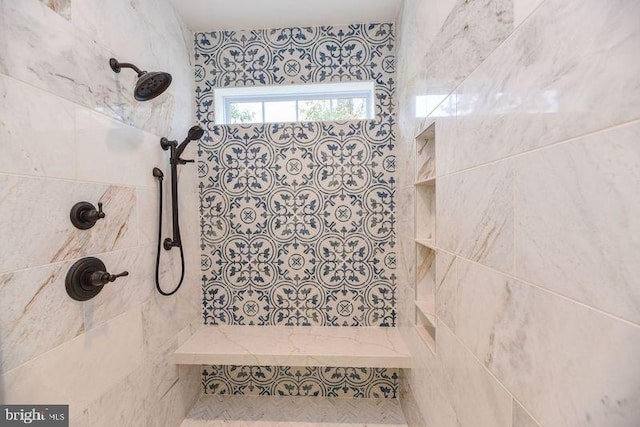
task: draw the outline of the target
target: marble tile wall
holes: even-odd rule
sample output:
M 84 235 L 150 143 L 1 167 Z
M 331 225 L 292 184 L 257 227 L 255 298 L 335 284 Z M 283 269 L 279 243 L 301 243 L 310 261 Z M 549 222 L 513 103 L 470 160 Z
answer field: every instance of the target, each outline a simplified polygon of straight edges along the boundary
M 154 278 L 158 189 L 150 170 L 157 165 L 167 172 L 168 159 L 159 146 L 159 137 L 182 138 L 193 121 L 192 95 L 193 91 L 191 36 L 167 2 L 154 0 L 80 1 L 0 0 L 0 234 L 4 240 L 0 250 L 0 401 L 4 403 L 49 403 L 70 404 L 71 426 L 156 425 L 177 426 L 199 395 L 200 371 L 179 369 L 172 362 L 172 353 L 200 322 L 201 289 L 199 279 L 197 192 L 182 192 L 182 228 L 188 267 L 185 284 L 175 297 L 161 298 L 155 291 Z M 131 275 L 107 286 L 95 299 L 80 304 L 67 296 L 64 281 L 69 267 L 79 258 L 90 255 L 100 257 L 112 272 L 129 271 Z M 161 97 L 146 103 L 133 102 L 134 73 L 113 74 L 107 63 L 110 56 L 135 63 L 145 69 L 170 71 L 174 77 L 171 88 Z M 89 231 L 76 230 L 68 220 L 72 204 L 82 201 L 103 202 L 106 218 Z M 179 276 L 179 259 L 165 255 L 160 278 L 167 288 Z M 196 167 L 182 169 L 180 185 L 197 188 Z M 196 146 L 190 146 L 188 155 L 195 156 Z
M 640 85 L 637 78 L 640 71 L 640 3 L 629 1 L 525 0 L 474 2 L 486 6 L 483 12 L 464 0 L 450 5 L 447 18 L 428 17 L 423 2 L 406 0 L 398 28 L 398 170 L 413 171 L 416 133 L 434 119 L 438 128 L 436 144 L 436 352 L 431 352 L 412 329 L 413 317 L 400 314 L 398 323 L 414 355 L 414 368 L 401 374 L 401 398 L 407 407 L 421 409 L 408 412 L 410 424 L 442 426 L 635 426 L 640 418 L 640 374 L 636 361 L 640 356 L 640 289 L 637 285 L 640 250 L 637 193 L 640 183 Z M 413 200 L 412 175 L 398 174 L 398 225 L 399 254 L 398 267 L 398 311 L 412 310 L 414 290 Z M 436 94 L 443 103 L 424 120 L 415 99 Z M 463 52 L 472 45 L 473 55 L 438 60 L 443 51 Z M 426 29 L 419 22 L 433 22 L 440 30 Z
M 200 145 L 201 244 L 203 288 L 203 315 L 205 324 L 328 326 L 396 326 L 395 153 L 395 37 L 393 24 L 381 24 L 195 33 L 196 116 L 207 131 Z M 376 120 L 340 122 L 215 125 L 214 90 L 221 87 L 332 82 L 353 80 L 374 81 L 376 98 Z M 397 380 L 386 393 L 376 383 L 376 376 L 397 377 L 392 370 L 341 368 L 349 372 L 360 372 L 361 380 L 338 386 L 315 370 L 302 378 L 295 377 L 296 367 L 272 371 L 273 387 L 262 387 L 260 394 L 282 394 L 284 384 L 292 387 L 287 393 L 297 395 L 316 393 L 325 396 L 396 397 Z M 215 374 L 203 374 L 205 393 L 221 392 L 250 393 L 230 370 L 215 369 Z M 236 372 L 249 372 L 256 367 L 230 367 Z M 229 384 L 223 389 L 208 384 Z M 338 369 L 335 378 L 343 379 Z

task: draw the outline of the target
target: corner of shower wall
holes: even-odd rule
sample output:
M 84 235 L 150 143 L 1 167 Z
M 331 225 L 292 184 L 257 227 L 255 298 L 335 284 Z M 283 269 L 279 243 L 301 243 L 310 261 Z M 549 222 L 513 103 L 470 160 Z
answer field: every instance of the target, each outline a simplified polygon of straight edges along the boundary
M 183 200 L 185 250 L 197 259 L 188 266 L 187 286 L 172 300 L 157 297 L 153 284 L 157 223 L 157 184 L 151 174 L 153 166 L 165 168 L 168 162 L 158 144 L 161 136 L 177 137 L 193 124 L 193 81 L 189 50 L 184 38 L 186 29 L 166 0 L 54 2 L 27 0 L 18 2 L 1 2 L 0 51 L 0 142 L 3 152 L 0 162 L 0 229 L 4 242 L 0 255 L 0 373 L 0 393 L 3 403 L 70 404 L 71 425 L 114 425 L 114 420 L 140 425 L 155 417 L 170 425 L 178 424 L 198 397 L 199 369 L 179 370 L 172 362 L 173 350 L 191 335 L 191 331 L 200 321 L 200 290 L 198 254 L 199 227 L 197 194 Z M 98 256 L 112 272 L 128 270 L 130 275 L 106 286 L 95 299 L 84 302 L 72 301 L 65 292 L 65 276 L 71 264 L 83 256 Z M 167 92 L 153 101 L 142 103 L 133 100 L 134 73 L 115 74 L 109 67 L 109 57 L 136 63 L 147 69 L 168 70 L 175 78 Z M 76 230 L 69 221 L 70 206 L 80 201 L 103 202 L 106 217 L 90 230 Z M 161 273 L 162 282 L 172 282 L 179 273 L 179 262 L 172 258 Z M 180 184 L 197 188 L 197 175 L 194 168 L 182 175 Z

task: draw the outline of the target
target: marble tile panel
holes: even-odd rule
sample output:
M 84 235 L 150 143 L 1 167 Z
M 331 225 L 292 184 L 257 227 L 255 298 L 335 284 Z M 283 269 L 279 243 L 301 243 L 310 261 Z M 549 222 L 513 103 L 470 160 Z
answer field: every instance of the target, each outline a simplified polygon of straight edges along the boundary
M 69 427 L 86 427 L 91 425 L 91 421 L 90 414 L 88 409 L 81 410 L 76 413 L 70 411 L 69 418 Z
M 67 20 L 71 19 L 71 0 L 40 0 L 41 2 Z
M 398 263 L 398 267 L 395 272 L 398 276 L 398 282 L 399 282 L 413 289 L 415 282 L 416 251 L 415 250 L 416 244 L 413 236 L 408 236 L 403 235 L 398 238 L 398 252 L 399 256 Z
M 105 264 L 109 272 L 115 274 L 124 271 L 129 271 L 129 276 L 119 279 L 115 282 L 105 285 L 99 295 L 83 304 L 85 330 L 90 330 L 119 315 L 141 304 L 150 298 L 155 289 L 154 278 L 154 268 L 155 248 L 147 247 L 138 247 L 102 254 L 98 256 Z
M 461 425 L 471 425 L 501 427 L 511 427 L 511 404 L 512 398 L 508 391 L 490 374 L 479 360 L 463 346 L 455 335 L 443 324 L 439 322 L 437 329 L 438 356 L 443 366 L 448 381 L 441 382 L 451 386 L 445 392 L 454 409 Z
M 416 181 L 421 181 L 435 177 L 436 173 L 435 142 L 435 125 L 422 132 L 415 140 L 416 148 L 416 166 L 415 177 Z
M 514 400 L 512 410 L 512 427 L 540 427 L 539 425 L 526 411 L 518 402 Z
M 199 253 L 199 202 L 198 193 L 192 190 L 197 187 L 196 166 L 188 166 L 178 169 L 180 223 L 182 240 L 185 244 L 185 252 L 190 254 Z M 138 215 L 139 244 L 156 247 L 158 238 L 158 214 L 159 190 L 157 180 L 151 187 L 137 187 L 136 192 Z M 169 161 L 162 160 L 154 165 L 163 171 L 165 177 L 163 185 L 163 237 L 169 236 L 172 232 L 170 170 Z M 190 260 L 195 259 L 197 268 L 191 272 L 200 270 L 199 257 L 187 256 L 187 264 Z M 189 158 L 192 154 L 187 147 L 183 158 Z M 192 277 L 199 281 L 199 273 Z M 162 255 L 169 255 L 167 252 Z
M 418 63 L 422 65 L 421 80 L 417 88 L 417 94 L 427 101 L 428 108 L 424 113 L 432 113 L 432 108 L 440 104 L 438 100 L 443 99 L 448 95 L 480 64 L 484 61 L 495 48 L 511 34 L 513 27 L 513 0 L 482 0 L 480 1 L 458 1 L 451 7 L 451 11 L 435 36 L 429 49 L 418 54 Z M 443 115 L 442 111 L 436 115 Z
M 148 404 L 145 398 L 142 374 L 144 367 L 138 367 L 134 373 L 128 376 L 119 382 L 90 405 L 89 409 L 91 420 L 91 427 L 134 426 L 145 426 L 149 415 Z
M 160 295 L 157 291 L 153 291 L 151 297 L 142 305 L 145 350 L 146 354 L 154 354 L 162 348 L 177 334 L 186 327 L 195 324 L 202 324 L 200 300 L 187 301 L 181 297 L 182 289 L 173 297 L 167 297 Z M 172 271 L 179 271 L 178 255 L 172 254 L 173 258 L 166 257 L 162 262 L 161 278 L 160 282 L 162 287 L 166 291 L 172 291 L 178 283 L 179 273 L 167 273 L 167 268 L 172 268 Z
M 434 299 L 436 287 L 436 252 L 434 249 L 428 248 L 422 245 L 416 245 L 416 300 L 427 302 L 429 314 L 434 315 Z
M 457 90 L 458 137 L 455 143 L 445 147 L 454 151 L 447 157 L 453 161 L 438 166 L 450 172 L 502 158 L 614 125 L 640 118 L 640 82 L 636 77 L 640 72 L 640 61 L 630 53 L 640 51 L 640 29 L 637 24 L 640 17 L 640 3 L 623 0 L 604 2 L 596 0 L 546 0 L 514 33 L 510 41 L 497 48 Z
M 401 387 L 404 387 L 401 393 L 400 400 L 402 411 L 409 427 L 422 427 L 427 425 L 424 417 L 421 412 L 421 408 L 418 403 L 412 391 L 406 381 L 401 377 L 400 381 Z
M 104 182 L 116 184 L 144 186 L 153 187 L 157 186 L 157 180 L 152 174 L 153 167 L 168 164 L 168 154 L 160 147 L 160 138 L 156 136 L 103 115 L 79 106 L 76 112 L 77 170 L 77 176 L 79 180 Z
M 131 37 L 131 31 L 113 31 L 118 28 L 138 29 L 142 32 L 149 29 L 140 12 L 136 13 L 129 0 L 112 0 L 108 1 L 92 0 L 72 1 L 71 14 L 71 22 L 74 27 L 88 35 L 94 40 L 116 54 L 116 59 L 122 62 L 130 62 L 135 64 L 143 70 L 155 72 L 151 48 L 153 41 L 151 37 Z
M 193 33 L 190 32 L 188 37 L 183 33 L 188 30 L 178 14 L 174 9 L 170 1 L 166 0 L 128 0 L 129 5 L 133 11 L 140 19 L 146 23 L 149 28 L 155 31 L 164 33 L 167 41 L 177 44 L 182 43 L 185 50 L 192 49 L 193 43 Z M 163 43 L 152 43 L 153 46 L 162 47 Z M 190 64 L 194 61 L 192 58 L 186 62 Z
M 70 23 L 40 2 L 32 0 L 3 2 L 3 14 L 7 25 L 4 29 L 7 39 L 0 61 L 8 75 L 58 95 L 87 106 L 101 106 L 107 109 L 109 101 L 117 96 L 114 81 L 113 73 L 108 66 L 109 53 L 100 48 L 90 37 L 75 31 Z M 42 34 L 50 34 L 50 37 L 42 37 Z
M 396 226 L 396 232 L 398 236 L 413 237 L 414 233 L 414 210 L 415 190 L 412 184 L 410 186 L 396 189 L 396 202 L 397 200 L 396 210 L 398 213 L 402 213 L 402 219 L 397 221 Z
M 434 241 L 436 236 L 437 196 L 436 185 L 433 183 L 429 185 L 421 185 L 415 187 L 415 238 L 423 240 Z
M 415 292 L 414 288 L 404 284 L 407 283 L 400 275 L 398 282 L 396 291 L 397 295 L 398 312 L 397 327 L 403 327 L 413 326 L 415 323 Z
M 133 89 L 136 79 L 135 72 L 115 74 L 108 65 L 109 57 L 117 56 L 107 48 L 95 41 L 92 34 L 87 34 L 37 0 L 7 1 L 2 3 L 4 20 L 3 35 L 5 39 L 0 45 L 0 69 L 10 76 L 122 121 L 158 134 L 165 133 L 176 109 L 171 94 L 177 87 L 173 85 L 167 93 L 153 101 L 142 103 L 133 100 Z M 50 33 L 50 38 L 41 36 Z M 184 108 L 189 108 L 189 104 L 184 103 Z
M 172 427 L 180 425 L 184 420 L 191 409 L 201 396 L 201 371 L 200 367 L 192 366 L 194 367 L 180 367 L 178 380 L 173 385 L 156 404 L 151 406 L 151 415 L 147 421 L 147 427 Z
M 140 309 L 134 309 L 93 330 L 86 333 L 2 375 L 0 381 L 4 386 L 0 393 L 0 400 L 9 404 L 47 403 L 54 404 L 72 404 L 71 411 L 84 409 L 92 402 L 96 400 L 137 367 L 143 360 L 142 323 Z
M 475 264 L 459 260 L 458 307 L 454 332 L 529 411 L 542 426 L 571 426 L 632 425 L 640 418 L 640 408 L 635 404 L 640 398 L 640 366 L 636 363 L 640 348 L 640 328 L 613 318 Z
M 153 356 L 145 358 L 143 363 L 137 367 L 134 371 L 123 379 L 89 406 L 92 420 L 92 427 L 121 425 L 142 426 L 149 425 L 151 420 L 159 416 L 154 410 L 158 402 L 167 395 L 170 391 L 179 381 L 178 367 L 173 363 L 172 355 L 178 345 L 175 339 L 170 342 L 168 346 Z M 196 383 L 193 388 L 199 389 Z
M 447 17 L 456 6 L 457 0 L 444 0 L 436 2 L 425 2 L 421 0 L 405 0 L 402 5 L 402 9 L 399 15 L 398 30 L 398 57 L 397 74 L 403 78 L 405 82 L 398 88 L 400 92 L 406 88 L 415 91 L 416 85 L 421 79 L 424 65 L 422 60 L 416 60 L 425 56 L 426 51 L 430 49 L 433 42 Z M 405 103 L 400 102 L 399 108 Z
M 159 191 L 156 183 L 156 187 L 140 187 L 136 188 L 136 195 L 138 215 L 138 236 L 140 245 L 156 247 L 158 238 L 158 217 Z M 163 209 L 163 230 L 168 230 L 164 233 L 170 233 L 170 228 L 165 228 L 168 226 L 171 216 L 168 212 L 171 212 L 170 203 L 171 199 L 170 194 L 170 185 L 163 185 Z M 165 176 L 169 176 L 168 166 L 163 168 Z
M 83 333 L 84 329 L 82 310 L 82 303 L 72 300 L 66 293 L 64 281 L 71 262 L 62 262 L 34 268 L 6 273 L 0 275 L 0 300 L 3 308 L 0 312 L 0 342 L 2 346 L 0 353 L 0 373 L 13 369 L 29 360 L 70 340 Z
M 592 135 L 520 157 L 516 163 L 516 261 L 518 277 L 636 323 L 640 325 L 640 288 L 637 281 L 640 276 L 640 237 L 640 199 L 637 195 L 640 184 L 640 144 L 640 121 L 632 124 Z
M 397 138 L 397 145 L 395 149 L 396 157 L 397 170 L 396 177 L 397 180 L 396 187 L 398 189 L 412 188 L 415 181 L 415 178 L 413 172 L 415 168 L 415 162 L 414 158 L 415 154 L 415 143 L 413 133 L 399 131 Z
M 513 272 L 513 242 L 514 237 L 513 214 L 513 163 L 506 161 L 440 178 L 438 179 L 436 197 L 436 239 L 438 246 L 448 251 L 506 272 Z
M 0 149 L 3 153 L 0 157 L 0 172 L 74 179 L 76 175 L 74 123 L 74 105 L 66 100 L 4 75 L 0 75 L 0 136 Z
M 514 28 L 520 25 L 544 0 L 514 0 L 513 4 L 514 12 Z
M 0 175 L 0 187 L 3 191 L 0 201 L 0 235 L 4 236 L 5 241 L 0 250 L 0 272 L 26 268 L 134 246 L 137 244 L 135 190 L 131 188 L 4 175 Z M 70 222 L 69 213 L 72 206 L 79 201 L 88 201 L 92 203 L 103 202 L 106 219 L 99 221 L 91 230 L 78 230 Z M 20 232 L 14 232 L 17 228 Z
M 456 427 L 460 426 L 456 413 L 448 397 L 444 394 L 444 390 L 450 390 L 451 386 L 441 362 L 418 335 L 413 327 L 408 330 L 409 334 L 405 335 L 412 354 L 412 368 L 406 371 L 406 377 L 402 378 L 403 382 L 407 381 L 428 426 Z
M 435 302 L 436 314 L 441 321 L 453 329 L 455 318 L 452 311 L 456 308 L 451 304 L 455 304 L 457 287 L 457 259 L 454 255 L 442 250 L 438 250 L 436 260 L 436 289 Z

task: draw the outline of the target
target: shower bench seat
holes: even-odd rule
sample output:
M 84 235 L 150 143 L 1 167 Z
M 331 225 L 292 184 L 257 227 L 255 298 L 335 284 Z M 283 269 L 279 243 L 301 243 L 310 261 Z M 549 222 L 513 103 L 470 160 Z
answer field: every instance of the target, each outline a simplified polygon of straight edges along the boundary
M 312 326 L 308 327 L 288 326 L 203 326 L 175 352 L 175 363 L 182 365 L 240 365 L 287 366 L 359 367 L 380 368 L 410 368 L 410 355 L 397 328 L 375 327 L 332 327 Z

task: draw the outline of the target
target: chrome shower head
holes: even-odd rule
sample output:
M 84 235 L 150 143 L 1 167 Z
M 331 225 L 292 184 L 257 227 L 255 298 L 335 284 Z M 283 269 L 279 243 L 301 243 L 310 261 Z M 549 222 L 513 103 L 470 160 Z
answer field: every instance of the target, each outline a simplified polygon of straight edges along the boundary
M 119 63 L 115 58 L 111 58 L 109 62 L 111 69 L 118 74 L 122 68 L 132 68 L 138 75 L 138 79 L 134 91 L 134 98 L 139 101 L 145 101 L 150 100 L 160 95 L 168 88 L 172 81 L 172 77 L 169 73 L 161 72 L 150 72 L 142 71 L 134 65 L 129 63 Z

